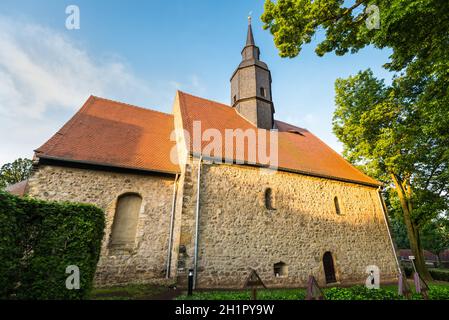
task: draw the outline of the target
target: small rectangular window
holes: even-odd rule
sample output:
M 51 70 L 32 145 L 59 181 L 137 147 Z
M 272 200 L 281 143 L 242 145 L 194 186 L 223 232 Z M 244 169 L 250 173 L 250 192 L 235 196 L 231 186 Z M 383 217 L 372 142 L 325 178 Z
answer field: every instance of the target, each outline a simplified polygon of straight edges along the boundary
M 262 97 L 266 97 L 266 93 L 265 88 L 261 87 L 260 90 L 260 94 Z

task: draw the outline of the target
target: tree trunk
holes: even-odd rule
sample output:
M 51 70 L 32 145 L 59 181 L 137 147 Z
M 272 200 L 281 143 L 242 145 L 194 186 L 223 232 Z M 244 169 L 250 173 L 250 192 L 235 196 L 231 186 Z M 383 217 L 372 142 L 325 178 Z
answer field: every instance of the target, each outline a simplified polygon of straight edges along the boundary
M 417 271 L 424 280 L 433 280 L 426 266 L 425 261 L 424 254 L 420 239 L 419 229 L 412 219 L 412 215 L 411 188 L 408 181 L 403 181 L 396 175 L 392 173 L 392 176 L 396 189 L 401 205 L 405 224 L 409 241 L 410 247 L 415 257 L 415 261 L 414 261 Z

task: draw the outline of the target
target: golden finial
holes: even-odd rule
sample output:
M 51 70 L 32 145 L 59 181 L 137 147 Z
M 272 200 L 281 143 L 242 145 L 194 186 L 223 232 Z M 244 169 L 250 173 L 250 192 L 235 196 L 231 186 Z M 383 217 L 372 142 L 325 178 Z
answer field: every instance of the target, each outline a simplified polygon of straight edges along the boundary
M 252 11 L 250 11 L 248 17 L 248 24 L 251 25 L 251 21 L 252 17 L 251 18 L 252 14 Z

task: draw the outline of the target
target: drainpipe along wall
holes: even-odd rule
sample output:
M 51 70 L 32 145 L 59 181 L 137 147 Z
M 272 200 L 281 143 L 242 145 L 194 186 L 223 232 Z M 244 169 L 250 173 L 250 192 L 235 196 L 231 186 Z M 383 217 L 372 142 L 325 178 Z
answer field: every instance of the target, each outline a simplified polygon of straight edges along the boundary
M 197 278 L 198 258 L 198 251 L 199 229 L 199 222 L 200 200 L 200 185 L 202 157 L 203 156 L 200 156 L 198 165 L 197 186 L 196 208 L 195 217 L 195 237 L 194 258 L 194 268 L 193 289 L 197 288 L 196 287 Z
M 168 252 L 167 257 L 166 278 L 170 278 L 171 261 L 172 257 L 173 235 L 174 219 L 176 203 L 177 184 L 178 182 L 179 176 L 180 175 L 176 174 L 173 187 L 172 207 L 171 211 L 169 235 Z

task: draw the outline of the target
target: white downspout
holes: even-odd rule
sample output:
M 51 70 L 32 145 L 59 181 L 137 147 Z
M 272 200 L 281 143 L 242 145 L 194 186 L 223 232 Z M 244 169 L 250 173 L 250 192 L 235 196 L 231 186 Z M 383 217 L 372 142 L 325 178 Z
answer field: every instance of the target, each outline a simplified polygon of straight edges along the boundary
M 168 251 L 167 258 L 167 262 L 166 279 L 170 278 L 171 261 L 172 255 L 173 235 L 174 219 L 176 203 L 177 182 L 178 182 L 179 175 L 177 173 L 176 175 L 173 187 L 173 196 L 171 214 L 170 221 L 169 238 Z
M 402 271 L 398 260 L 394 244 L 391 234 L 387 218 L 386 208 L 385 208 L 381 193 L 381 186 L 380 188 L 379 186 L 377 194 L 378 193 L 379 200 L 382 210 L 384 218 L 384 220 L 388 233 L 392 250 L 394 255 L 398 270 L 400 276 L 401 274 L 402 276 Z
M 195 219 L 196 223 L 195 228 L 195 236 L 194 257 L 194 272 L 193 285 L 193 289 L 197 288 L 196 287 L 197 277 L 198 254 L 198 250 L 199 228 L 199 212 L 200 208 L 199 204 L 200 200 L 200 182 L 201 172 L 202 154 L 199 159 L 198 167 L 197 186 L 197 191 L 196 208 Z

